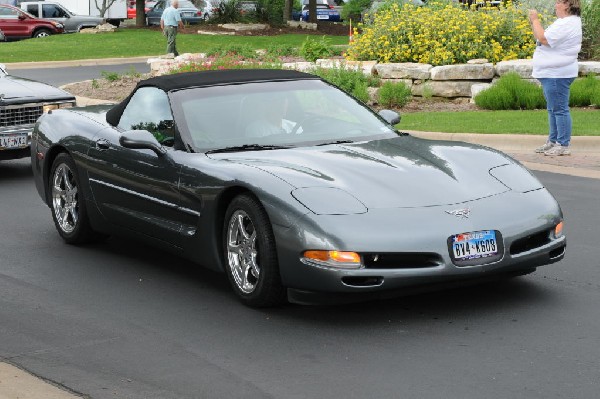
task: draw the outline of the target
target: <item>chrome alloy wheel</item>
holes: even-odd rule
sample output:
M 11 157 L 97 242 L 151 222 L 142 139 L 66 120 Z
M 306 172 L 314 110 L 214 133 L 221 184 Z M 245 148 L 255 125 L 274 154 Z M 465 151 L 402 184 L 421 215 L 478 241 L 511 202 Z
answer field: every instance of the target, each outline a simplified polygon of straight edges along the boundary
M 78 188 L 72 171 L 67 165 L 63 163 L 56 168 L 53 175 L 52 192 L 52 207 L 61 230 L 65 233 L 71 233 L 76 227 L 79 220 Z
M 255 290 L 260 276 L 260 267 L 257 262 L 258 252 L 256 245 L 257 239 L 257 234 L 252 221 L 248 214 L 242 210 L 236 210 L 231 217 L 228 224 L 227 235 L 227 255 L 231 274 L 237 286 L 245 294 L 250 294 Z

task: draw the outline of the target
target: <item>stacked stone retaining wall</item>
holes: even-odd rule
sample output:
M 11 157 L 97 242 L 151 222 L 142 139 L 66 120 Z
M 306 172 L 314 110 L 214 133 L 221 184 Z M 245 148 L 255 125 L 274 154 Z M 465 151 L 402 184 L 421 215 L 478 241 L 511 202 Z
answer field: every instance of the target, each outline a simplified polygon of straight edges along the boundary
M 379 63 L 375 61 L 348 61 L 341 59 L 321 59 L 314 62 L 299 62 L 285 63 L 282 67 L 309 72 L 317 67 L 326 68 L 346 68 L 361 71 L 366 74 L 378 75 L 383 81 L 402 82 L 408 86 L 414 96 L 426 96 L 450 98 L 464 98 L 472 99 L 477 93 L 488 88 L 501 76 L 511 72 L 515 72 L 524 79 L 539 82 L 532 77 L 532 60 L 516 60 L 499 62 L 495 65 L 484 59 L 471 60 L 464 64 L 438 66 L 416 63 Z M 199 54 L 185 54 L 174 59 L 154 59 L 148 60 L 153 74 L 157 75 L 166 73 L 170 70 L 186 62 L 200 62 L 205 55 Z M 580 61 L 579 66 L 579 76 L 584 76 L 592 74 L 600 78 L 600 62 L 592 61 Z M 372 98 L 376 98 L 376 93 L 372 93 Z

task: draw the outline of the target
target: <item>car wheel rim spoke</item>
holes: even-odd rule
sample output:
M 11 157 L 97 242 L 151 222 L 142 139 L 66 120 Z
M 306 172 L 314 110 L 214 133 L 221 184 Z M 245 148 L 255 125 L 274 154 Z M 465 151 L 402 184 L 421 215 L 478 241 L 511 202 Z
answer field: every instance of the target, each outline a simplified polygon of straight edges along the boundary
M 52 194 L 52 201 L 53 209 L 58 224 L 62 231 L 66 233 L 71 233 L 75 228 L 79 219 L 78 196 L 78 189 L 72 172 L 67 165 L 62 164 L 56 168 L 53 179 Z
M 228 260 L 233 279 L 240 290 L 246 294 L 252 293 L 256 287 L 260 273 L 260 269 L 258 263 L 258 252 L 256 248 L 256 239 L 257 235 L 251 219 L 244 211 L 238 210 L 231 217 L 228 229 L 227 238 L 227 244 Z

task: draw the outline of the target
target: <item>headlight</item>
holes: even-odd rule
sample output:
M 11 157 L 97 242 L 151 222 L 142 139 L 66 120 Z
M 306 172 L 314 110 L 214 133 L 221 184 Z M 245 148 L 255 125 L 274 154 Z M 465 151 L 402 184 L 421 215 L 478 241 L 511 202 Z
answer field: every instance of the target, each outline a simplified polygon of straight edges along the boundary
M 554 231 L 554 238 L 557 239 L 563 236 L 563 230 L 564 222 L 562 221 L 555 226 Z
M 58 109 L 59 107 L 59 105 L 57 104 L 45 104 L 47 105 L 43 105 L 43 113 L 47 113 L 52 110 Z
M 59 104 L 59 108 L 70 108 L 75 106 L 76 105 L 72 102 L 65 102 L 67 103 L 63 103 Z
M 313 264 L 319 266 L 323 266 L 347 269 L 358 269 L 362 267 L 362 263 L 360 255 L 356 252 L 319 250 L 310 250 L 304 252 L 301 260 L 305 263 Z
M 55 22 L 53 22 L 56 28 L 62 29 L 65 26 L 61 23 Z

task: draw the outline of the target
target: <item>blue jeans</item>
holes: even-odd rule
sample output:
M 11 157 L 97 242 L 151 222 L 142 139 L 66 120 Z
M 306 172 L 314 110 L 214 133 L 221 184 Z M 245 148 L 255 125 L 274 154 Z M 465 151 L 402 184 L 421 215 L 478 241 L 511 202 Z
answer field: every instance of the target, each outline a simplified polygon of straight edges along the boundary
M 569 109 L 569 104 L 570 86 L 575 78 L 538 78 L 542 86 L 547 105 L 549 125 L 549 142 L 558 143 L 563 146 L 568 146 L 570 142 L 572 129 L 572 120 Z

